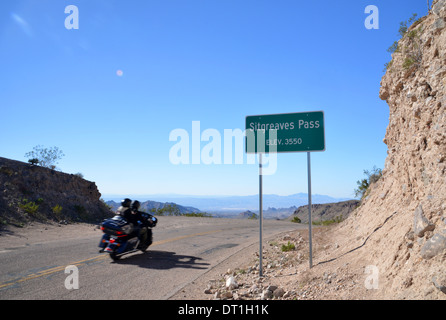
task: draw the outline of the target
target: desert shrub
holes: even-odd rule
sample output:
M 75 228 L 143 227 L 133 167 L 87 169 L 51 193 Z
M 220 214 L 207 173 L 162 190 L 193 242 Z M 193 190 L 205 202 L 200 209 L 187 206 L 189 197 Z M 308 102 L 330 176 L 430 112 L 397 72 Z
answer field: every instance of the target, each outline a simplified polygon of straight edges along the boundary
M 21 203 L 19 203 L 19 208 L 20 208 L 30 215 L 35 216 L 38 211 L 39 207 L 40 206 L 36 203 L 27 199 L 22 199 Z
M 407 37 L 408 41 L 407 46 L 401 47 L 398 40 L 393 43 L 387 50 L 390 54 L 397 53 L 402 53 L 404 56 L 403 68 L 406 70 L 411 68 L 413 66 L 419 66 L 421 62 L 422 58 L 421 43 L 420 36 L 421 32 L 421 28 L 415 29 L 409 32 L 408 32 L 410 25 L 416 26 L 421 20 L 414 22 L 418 14 L 413 14 L 411 18 L 406 21 L 401 22 L 398 32 L 401 38 Z M 390 62 L 385 64 L 385 71 L 389 70 L 393 64 L 391 60 Z
M 37 165 L 39 162 L 40 161 L 36 158 L 31 158 L 33 159 L 29 159 L 28 162 L 29 163 L 32 165 Z
M 46 220 L 46 216 L 40 213 L 39 212 L 39 206 L 36 202 L 32 201 L 30 201 L 27 199 L 22 199 L 18 206 L 21 209 L 25 212 L 25 216 L 28 215 L 27 217 L 29 217 L 40 220 Z
M 58 205 L 57 205 L 52 208 L 53 215 L 54 214 L 56 219 L 59 220 L 61 220 L 62 215 L 61 214 L 63 209 L 62 206 Z
M 297 223 L 301 223 L 301 219 L 296 216 L 295 215 L 291 221 L 292 222 Z
M 295 249 L 295 245 L 289 241 L 288 242 L 285 246 L 285 244 L 282 245 L 281 250 L 282 252 L 286 252 L 291 251 Z
M 327 220 L 315 221 L 312 222 L 313 225 L 318 225 L 327 226 L 333 224 L 342 222 L 344 220 L 341 214 L 340 216 L 336 216 L 335 218 Z

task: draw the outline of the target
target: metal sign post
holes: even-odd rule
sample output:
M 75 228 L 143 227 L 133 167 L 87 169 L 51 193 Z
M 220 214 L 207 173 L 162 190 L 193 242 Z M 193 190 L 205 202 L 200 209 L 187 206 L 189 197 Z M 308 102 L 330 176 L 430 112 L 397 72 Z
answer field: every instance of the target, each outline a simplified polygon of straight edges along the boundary
M 312 262 L 312 219 L 311 210 L 312 206 L 311 185 L 311 161 L 310 152 L 307 152 L 307 165 L 308 185 L 308 204 L 309 224 L 309 265 L 311 269 L 313 265 Z
M 259 276 L 262 277 L 263 275 L 263 266 L 262 268 L 263 262 L 262 263 L 263 258 L 263 246 L 262 242 L 263 235 L 262 237 L 263 229 L 263 202 L 262 197 L 263 199 L 262 180 L 263 175 L 262 168 L 262 153 L 259 153 L 259 222 L 260 236 L 259 234 L 260 239 L 259 241 L 260 245 L 259 250 Z

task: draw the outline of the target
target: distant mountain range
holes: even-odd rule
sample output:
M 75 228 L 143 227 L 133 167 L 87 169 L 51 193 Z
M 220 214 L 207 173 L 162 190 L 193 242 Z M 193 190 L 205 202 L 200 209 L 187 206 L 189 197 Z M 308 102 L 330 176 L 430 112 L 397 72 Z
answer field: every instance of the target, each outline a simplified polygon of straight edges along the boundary
M 140 210 L 143 211 L 150 213 L 152 209 L 158 209 L 163 208 L 168 205 L 174 205 L 178 208 L 180 213 L 182 214 L 193 213 L 197 213 L 202 212 L 198 209 L 193 207 L 187 207 L 170 202 L 164 202 L 152 201 L 148 200 L 148 201 L 141 202 Z M 115 211 L 119 208 L 120 204 L 120 200 L 119 202 L 117 202 L 113 200 L 109 200 L 105 203 L 110 206 L 113 211 Z
M 258 213 L 259 207 L 259 195 L 239 196 L 192 196 L 171 194 L 173 195 L 158 195 L 120 196 L 104 196 L 104 200 L 116 200 L 126 197 L 138 199 L 143 203 L 148 202 L 147 208 L 157 208 L 164 203 L 177 204 L 185 213 L 194 212 L 206 212 L 211 213 L 217 216 L 234 216 L 239 214 L 248 210 Z M 304 193 L 299 193 L 287 196 L 282 196 L 271 194 L 263 195 L 264 218 L 284 218 L 290 216 L 299 207 L 308 204 L 308 194 Z M 329 196 L 314 194 L 312 197 L 312 204 L 319 204 L 332 203 L 351 200 L 347 198 L 334 198 Z M 150 201 L 143 201 L 150 198 Z

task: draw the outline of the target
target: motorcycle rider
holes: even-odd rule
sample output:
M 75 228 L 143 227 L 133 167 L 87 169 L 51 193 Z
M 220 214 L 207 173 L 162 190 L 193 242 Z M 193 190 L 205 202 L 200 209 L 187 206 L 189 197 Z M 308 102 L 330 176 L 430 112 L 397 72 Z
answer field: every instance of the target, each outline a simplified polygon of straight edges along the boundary
M 121 201 L 121 206 L 117 210 L 117 214 L 121 215 L 127 222 L 132 224 L 134 227 L 133 235 L 138 237 L 140 241 L 140 248 L 146 249 L 152 242 L 152 230 L 146 227 L 153 227 L 157 224 L 157 219 L 151 215 L 143 212 L 139 211 L 140 206 L 140 202 L 135 199 L 132 203 L 132 199 L 126 198 Z
M 138 237 L 140 240 L 140 247 L 144 250 L 152 244 L 152 231 L 147 227 L 153 227 L 156 225 L 157 219 L 149 214 L 139 211 L 140 205 L 140 201 L 134 200 L 131 206 L 131 213 L 126 216 L 127 221 L 133 223 L 137 229 Z

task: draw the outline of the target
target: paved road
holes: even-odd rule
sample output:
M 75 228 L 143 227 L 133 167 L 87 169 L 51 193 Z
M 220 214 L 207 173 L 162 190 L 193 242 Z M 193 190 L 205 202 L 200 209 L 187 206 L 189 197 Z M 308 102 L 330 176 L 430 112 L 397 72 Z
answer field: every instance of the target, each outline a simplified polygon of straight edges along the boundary
M 0 300 L 13 299 L 167 299 L 187 284 L 196 279 L 237 252 L 259 242 L 259 230 L 258 221 L 229 219 L 170 217 L 160 217 L 159 224 L 154 230 L 154 243 L 146 253 L 137 253 L 123 257 L 117 262 L 113 262 L 107 254 L 98 254 L 99 230 L 77 238 L 53 240 L 0 250 Z M 278 233 L 304 227 L 288 222 L 264 220 L 264 239 Z M 77 266 L 79 289 L 66 289 L 66 283 L 76 274 L 71 270 L 66 270 L 66 266 Z

